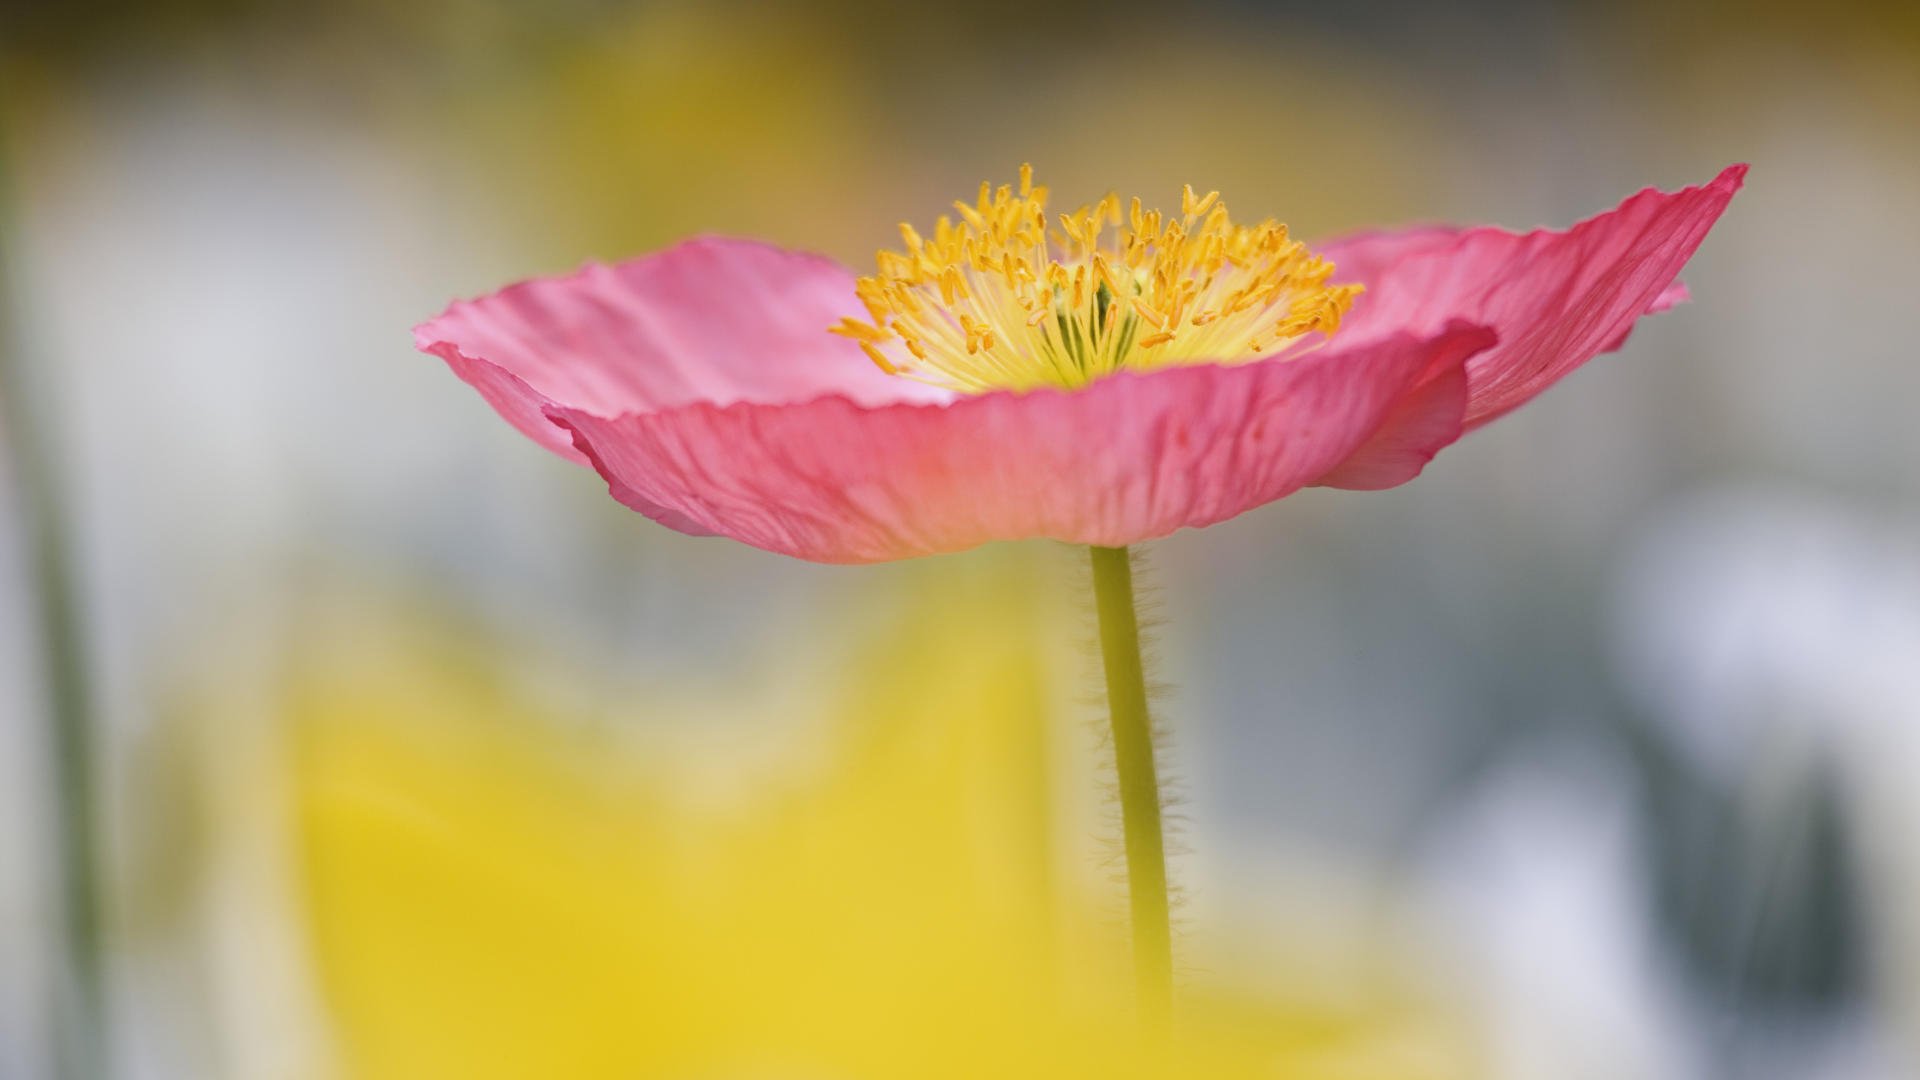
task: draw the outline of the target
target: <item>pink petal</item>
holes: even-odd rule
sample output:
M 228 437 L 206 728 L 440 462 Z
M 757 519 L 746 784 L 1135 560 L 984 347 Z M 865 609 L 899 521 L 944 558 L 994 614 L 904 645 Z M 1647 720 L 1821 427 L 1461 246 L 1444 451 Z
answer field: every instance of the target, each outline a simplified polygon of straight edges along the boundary
M 1565 230 L 1518 234 L 1495 228 L 1454 229 L 1433 227 L 1359 235 L 1327 246 L 1323 251 L 1337 266 L 1336 278 L 1368 286 L 1341 330 L 1338 341 L 1370 340 L 1398 333 L 1427 334 L 1458 319 L 1495 329 L 1500 343 L 1468 362 L 1467 426 L 1479 426 L 1517 407 L 1597 354 L 1618 348 L 1640 316 L 1666 309 L 1687 296 L 1676 276 L 1741 186 L 1748 167 L 1735 164 L 1709 184 L 1669 194 L 1648 188 L 1616 208 Z
M 789 405 L 698 403 L 665 411 L 609 416 L 596 408 L 550 407 L 622 502 L 674 528 L 722 534 L 768 550 L 823 562 L 867 562 L 961 550 L 994 540 L 1039 537 L 1101 545 L 1128 544 L 1223 520 L 1295 491 L 1342 465 L 1393 417 L 1426 436 L 1382 455 L 1406 463 L 1458 436 L 1463 394 L 1430 391 L 1495 340 L 1484 328 L 1458 325 L 1432 336 L 1393 335 L 1353 348 L 1335 346 L 1295 358 L 1228 366 L 1181 367 L 1112 376 L 1076 392 L 995 393 L 934 405 L 905 403 L 871 406 L 837 395 Z
M 784 403 L 837 394 L 863 404 L 945 400 L 945 392 L 881 372 L 852 342 L 825 332 L 843 316 L 867 317 L 853 290 L 854 274 L 830 260 L 749 241 L 703 238 L 613 266 L 589 265 L 569 277 L 530 280 L 474 301 L 458 302 L 414 331 L 417 347 L 440 356 L 518 429 L 557 453 L 582 461 L 566 433 L 544 418 L 541 411 L 554 402 L 604 415 L 663 410 L 700 402 Z
M 1444 364 L 1397 402 L 1373 434 L 1333 470 L 1314 481 L 1315 485 L 1357 490 L 1379 490 L 1397 486 L 1415 478 L 1441 449 L 1458 439 L 1463 432 L 1468 390 L 1466 363 Z

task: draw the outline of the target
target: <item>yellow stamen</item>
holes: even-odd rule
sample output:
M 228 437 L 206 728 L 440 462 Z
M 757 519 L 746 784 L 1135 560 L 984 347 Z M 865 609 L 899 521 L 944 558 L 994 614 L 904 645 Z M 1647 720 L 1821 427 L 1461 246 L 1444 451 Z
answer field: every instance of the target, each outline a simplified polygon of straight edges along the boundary
M 876 365 L 889 374 L 897 374 L 900 370 L 873 344 L 866 341 L 860 341 L 859 345 L 866 354 Z
M 1111 194 L 1069 213 L 1046 213 L 1047 187 L 1034 183 L 1031 166 L 1021 166 L 1018 185 L 982 183 L 974 203 L 954 202 L 960 221 L 940 216 L 929 239 L 904 222 L 899 228 L 905 252 L 882 251 L 875 276 L 860 278 L 855 291 L 873 321 L 845 318 L 830 331 L 856 341 L 881 369 L 965 392 L 1079 386 L 1124 369 L 1242 361 L 1283 351 L 1310 334 L 1333 334 L 1361 287 L 1329 284 L 1335 267 L 1290 238 L 1286 226 L 1269 219 L 1247 227 L 1233 224 L 1217 192 L 1183 187 L 1178 217 Z M 912 361 L 879 347 L 898 339 Z

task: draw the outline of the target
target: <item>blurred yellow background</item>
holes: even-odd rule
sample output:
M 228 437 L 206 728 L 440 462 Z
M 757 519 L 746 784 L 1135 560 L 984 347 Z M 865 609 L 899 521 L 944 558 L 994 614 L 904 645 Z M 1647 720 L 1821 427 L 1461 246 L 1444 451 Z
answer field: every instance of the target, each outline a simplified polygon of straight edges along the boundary
M 56 1075 L 56 1017 L 68 1004 L 49 693 L 23 436 L 37 438 L 70 565 L 96 722 L 110 1066 L 117 1077 L 847 1076 L 1109 1075 L 1896 1080 L 1920 1072 L 1920 803 L 1909 780 L 1920 758 L 1920 374 L 1909 329 L 1920 268 L 1920 21 L 1911 4 L 1572 3 L 867 6 L 444 0 L 400 4 L 0 2 L 0 392 L 9 426 L 0 484 L 0 1079 Z M 1753 178 L 1686 275 L 1696 297 L 1529 408 L 1450 450 L 1413 486 L 1379 496 L 1319 491 L 1156 545 L 1161 676 L 1182 794 L 1186 1029 L 1164 1061 L 1128 1042 L 1088 651 L 1077 555 L 1038 543 L 861 570 L 812 566 L 656 528 L 614 504 L 595 477 L 531 448 L 407 337 L 451 298 L 714 230 L 823 251 L 863 268 L 895 230 L 1031 160 L 1062 201 L 1196 184 L 1307 236 L 1428 219 L 1566 225 L 1640 188 L 1701 182 L 1738 159 Z

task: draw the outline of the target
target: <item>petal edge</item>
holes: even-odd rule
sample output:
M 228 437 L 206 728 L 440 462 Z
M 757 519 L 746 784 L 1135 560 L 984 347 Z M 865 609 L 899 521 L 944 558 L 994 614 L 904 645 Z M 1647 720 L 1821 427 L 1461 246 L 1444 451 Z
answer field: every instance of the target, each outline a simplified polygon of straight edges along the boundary
M 570 429 L 620 502 L 684 532 L 674 518 L 764 549 L 821 562 L 861 563 L 957 551 L 995 540 L 1041 537 L 1077 543 L 1124 545 L 1224 520 L 1324 478 L 1376 434 L 1410 394 L 1493 343 L 1493 334 L 1479 327 L 1453 326 L 1433 337 L 1396 336 L 1351 349 L 1237 365 L 1199 366 L 1117 375 L 1080 390 L 987 394 L 938 405 L 904 403 L 868 408 L 837 395 L 789 405 L 708 405 L 610 418 L 558 407 L 548 415 Z
M 1341 333 L 1369 338 L 1396 332 L 1426 333 L 1455 319 L 1493 327 L 1501 342 L 1469 363 L 1468 429 L 1480 426 L 1525 403 L 1595 355 L 1619 348 L 1639 318 L 1671 307 L 1687 296 L 1677 275 L 1741 187 L 1749 167 L 1739 163 L 1723 170 L 1713 181 L 1671 193 L 1646 188 L 1610 210 L 1561 231 L 1539 229 L 1521 234 L 1494 227 L 1453 230 L 1433 227 L 1364 234 L 1327 245 L 1325 254 L 1339 269 L 1336 276 L 1368 286 Z

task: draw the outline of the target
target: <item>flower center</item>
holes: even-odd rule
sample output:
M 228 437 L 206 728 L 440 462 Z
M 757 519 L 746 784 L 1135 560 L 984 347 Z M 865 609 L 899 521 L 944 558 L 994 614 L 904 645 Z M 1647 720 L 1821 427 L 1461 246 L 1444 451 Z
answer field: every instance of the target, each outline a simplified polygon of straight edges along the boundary
M 941 216 L 929 241 L 908 224 L 900 225 L 905 250 L 878 252 L 878 273 L 858 280 L 855 290 L 873 320 L 844 319 L 830 331 L 854 339 L 883 370 L 964 392 L 1080 386 L 1117 371 L 1257 359 L 1277 353 L 1312 333 L 1333 334 L 1361 286 L 1326 284 L 1335 267 L 1290 237 L 1286 226 L 1271 219 L 1249 226 L 1235 225 L 1215 191 L 1202 196 L 1185 187 L 1179 217 L 1143 208 L 1137 196 L 1124 208 L 1116 193 L 1048 222 L 1045 187 L 1033 185 L 1031 166 L 1022 165 L 1019 186 L 982 184 L 975 204 L 955 203 L 961 222 Z

